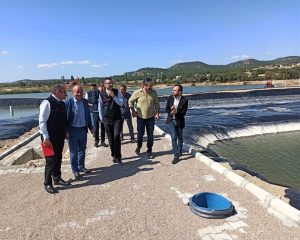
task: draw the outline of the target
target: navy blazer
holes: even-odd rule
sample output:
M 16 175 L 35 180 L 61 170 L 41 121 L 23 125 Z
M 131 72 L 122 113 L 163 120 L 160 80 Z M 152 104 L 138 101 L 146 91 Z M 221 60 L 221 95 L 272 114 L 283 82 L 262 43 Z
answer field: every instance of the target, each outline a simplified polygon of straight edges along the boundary
M 65 102 L 67 113 L 67 131 L 68 133 L 73 123 L 74 115 L 74 110 L 73 112 L 74 104 L 74 98 L 73 96 L 69 98 L 68 98 Z M 88 132 L 88 129 L 93 129 L 93 125 L 92 124 L 90 112 L 88 104 L 88 100 L 84 98 L 82 98 L 85 114 L 85 119 L 87 124 L 86 129 Z
M 188 107 L 188 99 L 183 96 L 181 96 L 180 102 L 179 102 L 176 114 L 175 113 L 175 117 L 178 127 L 180 128 L 184 128 L 185 126 L 185 117 Z M 166 108 L 166 112 L 168 113 L 166 124 L 170 123 L 172 120 L 172 115 L 170 114 L 171 110 L 171 106 L 172 107 L 174 103 L 174 99 L 173 95 L 170 95 L 167 100 Z

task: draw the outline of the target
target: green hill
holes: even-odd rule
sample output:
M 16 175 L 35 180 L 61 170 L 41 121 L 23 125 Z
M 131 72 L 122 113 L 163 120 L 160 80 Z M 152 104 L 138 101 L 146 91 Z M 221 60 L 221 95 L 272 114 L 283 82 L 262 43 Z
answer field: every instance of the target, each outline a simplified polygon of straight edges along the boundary
M 286 57 L 279 58 L 272 60 L 266 60 L 246 59 L 223 65 L 212 65 L 199 61 L 186 62 L 178 63 L 167 68 L 151 67 L 142 68 L 135 71 L 127 72 L 121 75 L 116 75 L 112 76 L 116 82 L 120 82 L 135 81 L 136 86 L 139 81 L 148 77 L 152 78 L 157 81 L 171 83 L 175 81 L 180 82 L 201 82 L 208 81 L 213 83 L 220 82 L 228 82 L 243 81 L 258 80 L 281 79 L 296 79 L 300 78 L 300 56 L 288 56 Z M 58 79 L 36 80 L 26 79 L 8 83 L 2 83 L 0 86 L 20 86 L 24 87 L 29 86 L 42 86 L 46 85 L 50 86 L 56 83 L 62 83 L 69 80 L 67 79 Z M 97 77 L 83 78 L 82 76 L 82 81 L 85 85 L 92 82 L 99 83 L 106 79 L 103 77 Z

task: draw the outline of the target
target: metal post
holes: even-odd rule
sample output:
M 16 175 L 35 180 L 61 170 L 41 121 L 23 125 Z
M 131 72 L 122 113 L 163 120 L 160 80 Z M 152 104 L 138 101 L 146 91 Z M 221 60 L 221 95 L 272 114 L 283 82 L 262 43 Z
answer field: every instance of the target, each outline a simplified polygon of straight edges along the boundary
M 10 114 L 11 118 L 14 118 L 14 111 L 13 106 L 9 106 Z

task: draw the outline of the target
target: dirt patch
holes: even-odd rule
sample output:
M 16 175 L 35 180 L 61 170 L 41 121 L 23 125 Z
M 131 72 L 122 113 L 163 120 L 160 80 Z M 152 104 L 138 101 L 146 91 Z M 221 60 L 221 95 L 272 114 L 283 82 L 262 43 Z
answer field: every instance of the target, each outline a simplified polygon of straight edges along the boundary
M 24 141 L 26 139 L 35 133 L 39 131 L 38 128 L 39 127 L 36 127 L 26 132 L 22 135 L 19 137 L 15 139 L 11 139 L 3 140 L 0 141 L 0 153 L 1 153 L 7 150 L 13 146 Z

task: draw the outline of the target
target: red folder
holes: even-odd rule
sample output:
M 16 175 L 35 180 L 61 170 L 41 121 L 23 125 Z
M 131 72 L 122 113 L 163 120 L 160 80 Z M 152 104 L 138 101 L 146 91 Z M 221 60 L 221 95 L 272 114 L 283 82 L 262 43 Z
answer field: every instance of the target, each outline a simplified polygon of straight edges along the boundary
M 44 143 L 41 143 L 41 147 L 45 158 L 46 157 L 54 156 L 54 152 L 53 147 L 51 143 L 50 144 L 49 146 L 45 146 Z

